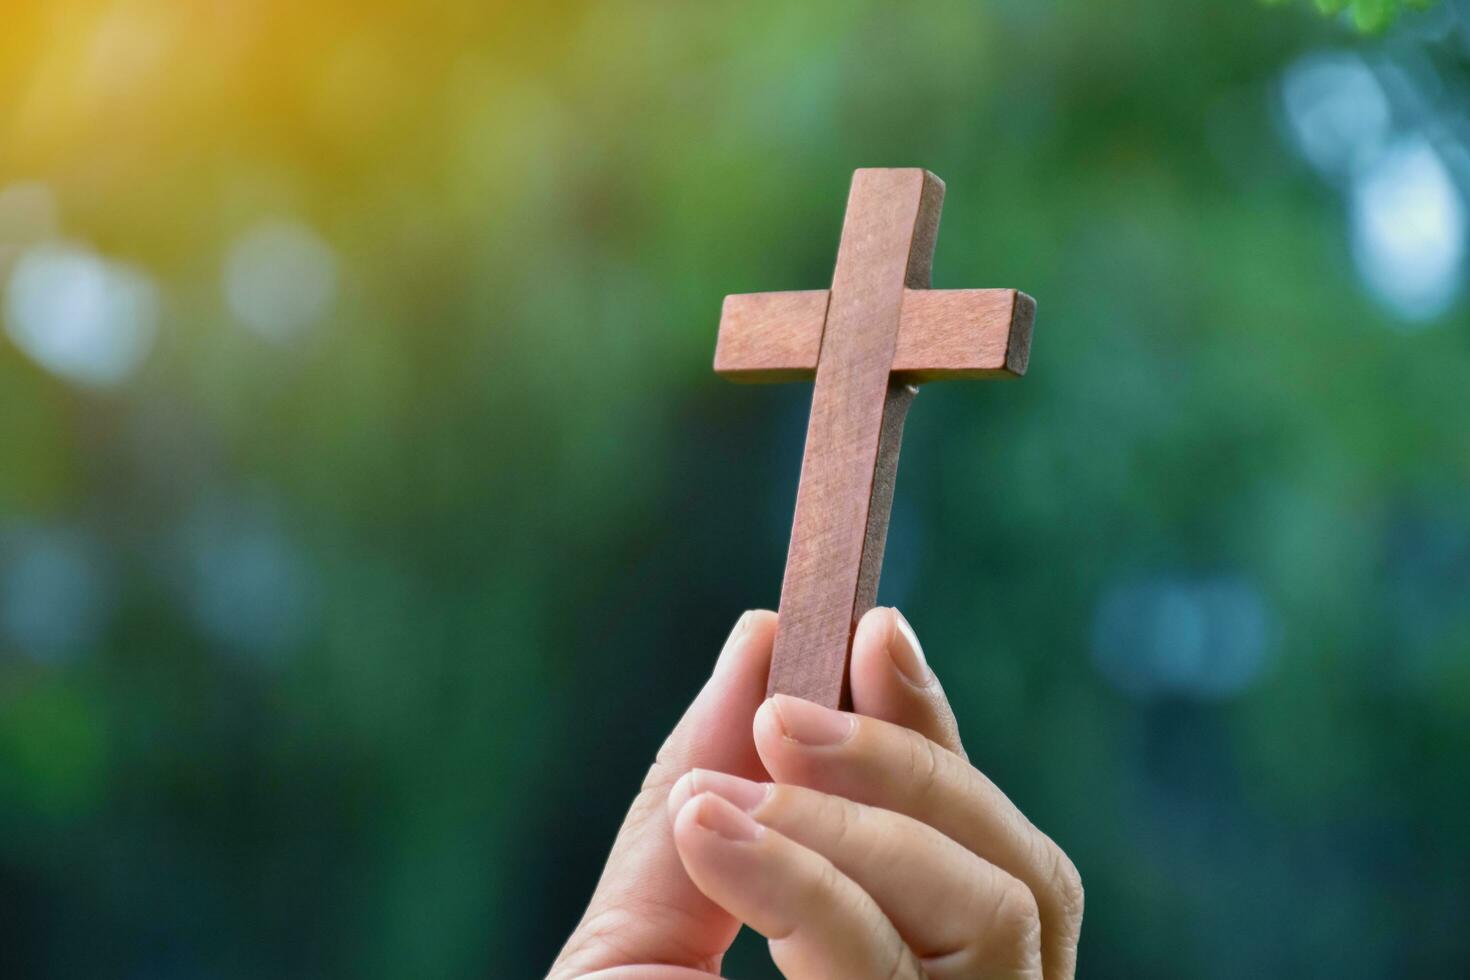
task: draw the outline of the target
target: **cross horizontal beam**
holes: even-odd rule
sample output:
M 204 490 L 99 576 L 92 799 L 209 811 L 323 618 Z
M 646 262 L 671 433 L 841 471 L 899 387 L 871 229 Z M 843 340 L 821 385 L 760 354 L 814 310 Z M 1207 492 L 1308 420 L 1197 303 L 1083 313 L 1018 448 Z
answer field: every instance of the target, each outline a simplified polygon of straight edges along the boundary
M 1030 296 L 1015 289 L 972 289 L 938 290 L 904 288 L 898 333 L 891 371 L 901 380 L 912 382 L 1018 376 L 1026 372 L 1035 304 Z M 829 289 L 728 295 L 723 301 L 714 368 L 719 375 L 736 382 L 759 383 L 812 379 L 818 363 L 830 294 Z

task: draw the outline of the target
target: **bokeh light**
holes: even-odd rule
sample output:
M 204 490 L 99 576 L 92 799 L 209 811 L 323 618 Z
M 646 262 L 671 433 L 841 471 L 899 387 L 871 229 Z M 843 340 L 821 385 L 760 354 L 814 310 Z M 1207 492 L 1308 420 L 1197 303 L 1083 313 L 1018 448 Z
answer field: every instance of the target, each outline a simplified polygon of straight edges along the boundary
M 80 531 L 56 528 L 23 527 L 0 530 L 0 635 L 7 646 L 41 663 L 62 664 L 84 654 L 101 640 L 109 605 L 109 586 L 95 545 Z
M 140 368 L 152 347 L 158 330 L 159 298 L 155 284 L 139 270 L 107 260 L 83 247 L 61 244 L 41 244 L 24 250 L 13 264 L 5 294 L 6 331 L 13 342 L 40 365 L 65 378 L 88 385 L 109 386 L 124 381 Z
M 224 272 L 224 291 L 229 309 L 248 329 L 273 342 L 290 342 L 328 314 L 336 292 L 336 261 L 332 250 L 309 228 L 298 222 L 278 218 L 266 220 L 246 231 L 231 245 Z
M 179 546 L 182 560 L 179 578 L 191 615 L 202 631 L 229 654 L 273 661 L 290 652 L 302 638 L 309 621 L 309 577 L 299 553 L 274 520 L 269 509 L 257 503 L 211 503 L 199 507 L 184 525 Z
M 1372 63 L 1356 51 L 1332 51 L 1305 55 L 1289 67 L 1282 78 L 1282 101 L 1288 130 L 1300 154 L 1345 196 L 1351 227 L 1352 257 L 1365 286 L 1406 325 L 1417 325 L 1443 316 L 1460 297 L 1464 275 L 1466 228 L 1465 191 L 1443 157 L 1444 150 L 1466 157 L 1466 144 L 1450 134 L 1470 132 L 1470 120 L 1448 95 L 1436 72 L 1419 63 L 1411 70 L 1394 59 L 1404 55 L 1380 52 Z M 1459 181 L 1470 180 L 1470 168 L 1460 168 Z
M 1101 600 L 1093 629 L 1092 653 L 1099 670 L 1120 690 L 1134 698 L 1184 697 L 1208 700 L 1238 695 L 1256 681 L 1267 662 L 1274 627 L 1261 594 L 1246 581 L 1231 578 L 1191 580 L 1163 577 L 1153 581 L 1120 584 Z
M 1424 320 L 1442 315 L 1461 294 L 1465 273 L 1466 214 L 1463 199 L 1435 148 L 1424 138 L 1407 138 L 1397 141 L 1354 178 L 1352 194 L 1353 247 L 1355 260 L 1365 281 L 1384 301 L 1408 320 Z
M 1300 152 L 1317 169 L 1328 177 L 1346 177 L 1374 159 L 1382 150 L 1390 132 L 1391 110 L 1385 90 L 1362 56 L 1349 50 L 1307 55 L 1290 66 L 1283 79 L 1282 92 L 1287 119 Z

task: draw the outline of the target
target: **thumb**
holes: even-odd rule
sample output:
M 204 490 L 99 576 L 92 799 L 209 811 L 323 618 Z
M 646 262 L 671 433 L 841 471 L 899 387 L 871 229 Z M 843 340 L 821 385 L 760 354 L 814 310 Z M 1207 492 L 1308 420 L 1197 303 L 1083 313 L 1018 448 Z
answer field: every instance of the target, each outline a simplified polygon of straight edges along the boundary
M 767 779 L 751 738 L 753 717 L 764 700 L 776 622 L 774 612 L 756 611 L 745 613 L 728 638 L 711 676 L 661 748 L 623 824 L 589 907 L 553 966 L 549 980 L 574 977 L 596 970 L 625 965 L 657 963 L 714 971 L 739 928 L 739 922 L 703 895 L 689 878 L 676 851 L 666 808 L 667 793 L 684 773 L 695 767 L 737 774 L 753 779 Z

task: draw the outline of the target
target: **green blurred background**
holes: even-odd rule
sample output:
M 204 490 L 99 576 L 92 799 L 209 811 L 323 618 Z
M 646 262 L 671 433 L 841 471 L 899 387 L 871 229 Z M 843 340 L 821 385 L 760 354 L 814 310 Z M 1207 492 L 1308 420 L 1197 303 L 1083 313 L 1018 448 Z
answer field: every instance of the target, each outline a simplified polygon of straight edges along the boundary
M 643 770 L 744 607 L 776 604 L 810 389 L 726 385 L 709 368 L 722 295 L 828 283 L 850 174 L 856 166 L 927 166 L 949 184 L 935 264 L 936 287 L 1018 286 L 1039 299 L 1032 367 L 1024 382 L 928 387 L 910 413 L 881 598 L 906 610 L 956 705 L 972 758 L 1075 857 L 1089 892 L 1080 971 L 1086 978 L 1463 976 L 1470 972 L 1470 445 L 1470 329 L 1463 295 L 1470 158 L 1470 1 L 1446 0 L 1372 37 L 1299 4 L 1211 3 L 588 3 L 17 0 L 0 26 L 0 976 L 13 977 L 537 977 L 574 923 Z M 771 977 L 761 944 L 742 939 L 729 961 L 735 976 Z

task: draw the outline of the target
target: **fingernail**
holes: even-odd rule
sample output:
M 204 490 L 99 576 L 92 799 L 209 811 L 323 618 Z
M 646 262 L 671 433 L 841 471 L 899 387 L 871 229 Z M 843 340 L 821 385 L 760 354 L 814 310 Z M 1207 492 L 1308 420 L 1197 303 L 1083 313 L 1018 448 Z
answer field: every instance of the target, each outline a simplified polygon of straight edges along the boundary
M 774 706 L 779 723 L 786 737 L 799 743 L 814 746 L 836 745 L 850 737 L 855 721 L 851 716 L 799 698 L 779 694 L 774 696 Z
M 739 638 L 745 633 L 749 626 L 751 615 L 750 611 L 746 610 L 740 617 L 734 625 L 723 648 L 727 649 Z
M 740 637 L 748 630 L 751 619 L 751 611 L 746 611 L 737 621 L 722 647 L 720 654 L 717 660 L 717 665 L 724 663 L 736 645 Z
M 926 686 L 933 678 L 913 629 L 902 613 L 893 609 L 897 627 L 890 641 L 889 654 L 896 667 L 906 679 L 918 686 Z
M 713 793 L 728 801 L 747 813 L 752 812 L 768 797 L 772 784 L 756 782 L 729 774 L 709 770 L 695 769 L 693 773 L 692 784 L 694 793 L 707 792 Z
M 717 795 L 708 792 L 698 799 L 695 820 L 702 827 L 729 841 L 738 842 L 751 842 L 761 835 L 764 828 L 745 812 Z

